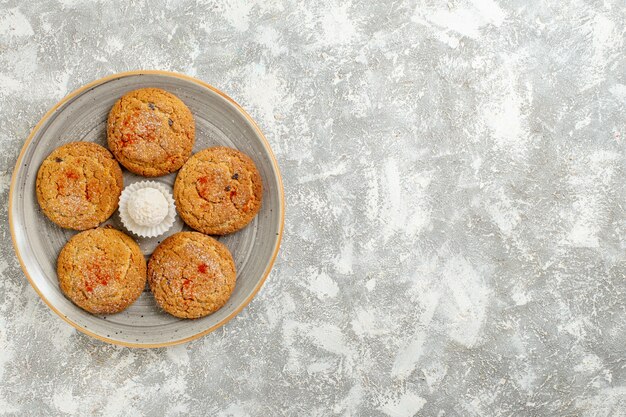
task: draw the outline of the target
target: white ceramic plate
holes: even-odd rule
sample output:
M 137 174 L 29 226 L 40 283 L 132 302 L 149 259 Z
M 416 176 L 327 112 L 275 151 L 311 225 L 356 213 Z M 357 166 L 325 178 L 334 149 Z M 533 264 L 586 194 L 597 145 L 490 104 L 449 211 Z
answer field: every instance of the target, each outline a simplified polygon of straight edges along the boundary
M 248 114 L 229 97 L 208 84 L 184 75 L 160 71 L 137 71 L 113 75 L 90 83 L 69 95 L 51 109 L 36 126 L 27 140 L 18 158 L 12 177 L 9 201 L 9 216 L 13 242 L 24 273 L 34 288 L 51 309 L 80 331 L 107 342 L 136 347 L 158 347 L 182 343 L 204 335 L 221 326 L 243 309 L 259 290 L 271 269 L 279 248 L 284 222 L 284 195 L 278 166 L 266 139 Z M 56 260 L 62 246 L 77 232 L 60 228 L 47 219 L 40 210 L 35 196 L 35 182 L 38 169 L 44 158 L 60 145 L 74 141 L 91 141 L 106 147 L 106 122 L 109 111 L 116 100 L 128 91 L 146 87 L 158 87 L 176 94 L 190 109 L 196 120 L 196 139 L 194 152 L 212 146 L 222 145 L 238 149 L 251 157 L 259 170 L 264 184 L 263 204 L 259 215 L 245 228 L 237 233 L 219 238 L 232 252 L 237 268 L 237 284 L 232 296 L 223 308 L 204 318 L 192 320 L 180 320 L 159 309 L 148 288 L 134 304 L 122 313 L 108 316 L 94 316 L 77 307 L 63 295 L 59 288 L 56 273 Z M 176 223 L 166 236 L 155 238 L 135 238 L 147 257 L 167 235 L 187 229 L 178 216 Z M 176 173 L 152 179 L 172 187 Z M 124 184 L 128 185 L 143 178 L 124 170 Z M 124 231 L 117 211 L 107 222 Z

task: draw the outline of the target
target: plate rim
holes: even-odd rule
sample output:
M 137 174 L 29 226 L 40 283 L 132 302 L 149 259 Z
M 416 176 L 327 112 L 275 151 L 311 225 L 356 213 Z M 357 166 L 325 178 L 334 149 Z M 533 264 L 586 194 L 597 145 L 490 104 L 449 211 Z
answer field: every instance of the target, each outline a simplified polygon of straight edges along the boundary
M 252 300 L 261 288 L 272 270 L 281 245 L 283 235 L 285 218 L 285 206 L 284 189 L 281 172 L 278 163 L 271 147 L 265 136 L 250 115 L 233 99 L 217 88 L 197 78 L 184 74 L 162 70 L 134 70 L 115 73 L 97 79 L 88 83 L 69 93 L 49 109 L 33 128 L 28 136 L 21 149 L 13 169 L 9 191 L 8 217 L 12 244 L 22 270 L 31 286 L 48 307 L 62 319 L 80 332 L 107 343 L 133 348 L 157 348 L 178 345 L 197 339 L 212 332 L 225 324 L 240 313 Z M 17 181 L 17 174 L 27 148 L 36 134 L 44 123 L 53 115 L 60 106 L 87 90 L 110 80 L 138 75 L 161 75 L 193 82 L 214 92 L 230 102 L 240 114 L 246 118 L 253 128 L 267 150 L 276 174 L 279 186 L 279 211 L 280 216 L 278 236 L 271 259 L 262 276 L 250 295 L 229 315 L 213 326 L 194 335 L 181 339 L 160 343 L 134 343 L 121 341 L 108 338 L 90 331 L 75 323 L 59 311 L 41 292 L 28 272 L 18 247 L 15 228 L 13 220 L 13 208 L 14 188 Z

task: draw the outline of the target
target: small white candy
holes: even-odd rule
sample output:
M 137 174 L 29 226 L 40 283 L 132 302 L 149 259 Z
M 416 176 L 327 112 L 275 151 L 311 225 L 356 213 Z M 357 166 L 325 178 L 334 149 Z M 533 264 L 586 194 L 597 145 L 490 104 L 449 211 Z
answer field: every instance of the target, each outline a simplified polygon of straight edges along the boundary
M 138 190 L 129 197 L 128 204 L 128 211 L 131 218 L 138 224 L 144 226 L 155 226 L 162 222 L 168 214 L 168 203 L 165 197 L 161 191 L 155 188 L 143 188 Z

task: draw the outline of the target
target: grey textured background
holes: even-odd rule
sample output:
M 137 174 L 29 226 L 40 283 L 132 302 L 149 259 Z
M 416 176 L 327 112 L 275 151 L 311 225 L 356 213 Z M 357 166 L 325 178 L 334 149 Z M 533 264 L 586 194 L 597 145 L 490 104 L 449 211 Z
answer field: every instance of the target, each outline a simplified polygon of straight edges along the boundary
M 176 415 L 257 416 L 262 415 L 465 416 L 554 415 L 626 416 L 626 243 L 625 192 L 626 14 L 623 1 L 580 1 L 558 2 L 473 0 L 416 2 L 386 1 L 319 2 L 181 1 L 113 1 L 94 5 L 78 0 L 31 2 L 7 0 L 0 9 L 0 413 L 42 415 Z M 272 145 L 283 172 L 287 202 L 286 232 L 276 267 L 258 296 L 239 316 L 217 332 L 183 346 L 153 350 L 135 350 L 107 345 L 77 332 L 50 311 L 28 285 L 13 254 L 7 222 L 7 196 L 12 168 L 26 136 L 45 111 L 71 90 L 106 74 L 139 68 L 174 70 L 200 78 L 226 91 L 255 117 Z

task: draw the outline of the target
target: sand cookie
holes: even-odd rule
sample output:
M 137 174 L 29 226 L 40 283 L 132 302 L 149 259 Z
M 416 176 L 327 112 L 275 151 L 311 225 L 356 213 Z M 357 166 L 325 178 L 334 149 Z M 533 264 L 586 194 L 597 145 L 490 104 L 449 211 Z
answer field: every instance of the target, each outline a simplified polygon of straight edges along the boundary
M 111 228 L 97 228 L 82 232 L 72 237 L 62 250 L 57 260 L 57 270 L 60 287 L 64 294 L 77 305 L 90 313 L 99 314 L 111 314 L 119 312 L 125 309 L 139 297 L 145 288 L 147 265 L 138 245 L 130 237 L 119 231 Z
M 197 318 L 205 316 L 218 310 L 226 303 L 234 289 L 236 280 L 236 273 L 233 259 L 228 249 L 215 239 L 197 232 L 180 232 L 169 237 L 158 246 L 150 258 L 148 265 L 148 282 L 158 304 L 167 312 L 179 318 Z
M 36 181 L 36 193 L 39 204 L 43 212 L 48 218 L 61 227 L 79 230 L 86 230 L 97 226 L 109 218 L 117 208 L 120 194 L 123 187 L 123 181 L 122 172 L 118 164 L 108 150 L 94 143 L 86 142 L 73 142 L 62 146 L 53 151 L 43 162 L 39 169 Z
M 164 175 L 178 170 L 185 162 L 191 154 L 195 138 L 195 123 L 191 112 L 183 102 L 171 93 L 157 88 L 144 88 L 127 93 L 114 104 L 108 118 L 107 131 L 108 145 L 119 162 L 130 171 L 140 175 L 152 177 Z
M 254 218 L 261 208 L 262 192 L 262 182 L 258 171 L 252 160 L 246 155 L 234 149 L 223 147 L 213 147 L 194 154 L 178 173 L 174 188 L 174 197 L 179 215 L 192 228 L 207 234 L 222 235 L 234 232 L 244 227 Z

